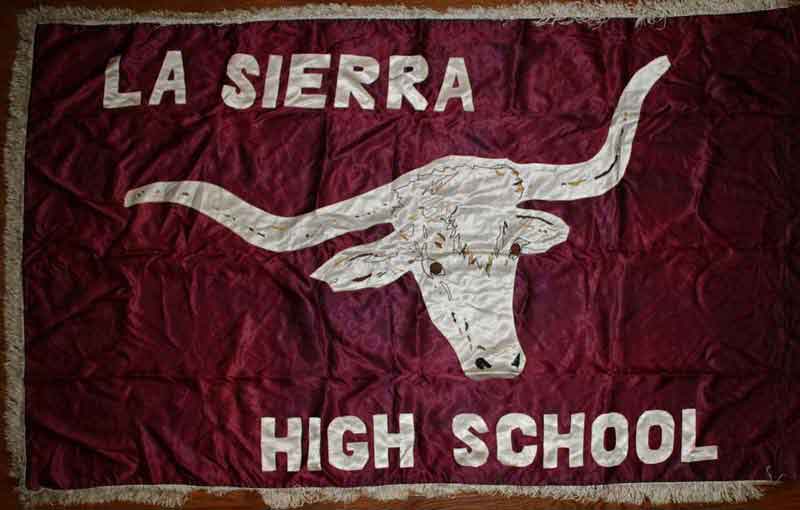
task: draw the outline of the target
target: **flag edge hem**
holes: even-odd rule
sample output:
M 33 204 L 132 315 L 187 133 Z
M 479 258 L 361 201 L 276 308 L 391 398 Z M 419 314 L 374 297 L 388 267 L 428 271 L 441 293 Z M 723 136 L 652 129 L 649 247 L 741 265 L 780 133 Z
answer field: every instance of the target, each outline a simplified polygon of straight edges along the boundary
M 779 9 L 800 5 L 796 0 L 737 0 L 722 4 L 707 0 L 668 0 L 656 3 L 636 4 L 617 3 L 599 4 L 578 2 L 460 8 L 449 8 L 444 11 L 406 6 L 350 6 L 338 4 L 315 4 L 293 7 L 207 12 L 158 11 L 140 12 L 127 9 L 105 9 L 42 6 L 22 11 L 17 17 L 17 43 L 9 84 L 9 101 L 3 164 L 6 188 L 5 221 L 3 236 L 4 274 L 3 315 L 5 338 L 5 438 L 10 457 L 9 474 L 18 480 L 18 490 L 24 505 L 105 503 L 115 501 L 147 503 L 173 507 L 181 507 L 192 492 L 201 491 L 220 496 L 234 492 L 255 491 L 271 508 L 290 508 L 318 501 L 347 502 L 363 497 L 381 500 L 405 499 L 411 496 L 446 497 L 464 493 L 626 503 L 640 503 L 648 499 L 654 503 L 731 502 L 749 501 L 763 496 L 763 487 L 778 485 L 771 480 L 667 482 L 632 482 L 596 485 L 540 485 L 534 486 L 453 484 L 449 483 L 372 485 L 356 487 L 316 487 L 262 488 L 160 484 L 104 486 L 81 489 L 28 489 L 25 484 L 27 464 L 25 444 L 24 336 L 22 282 L 23 194 L 25 152 L 35 30 L 38 24 L 64 23 L 87 25 L 145 23 L 174 24 L 230 24 L 275 20 L 378 19 L 476 20 L 531 19 L 540 23 L 604 21 L 613 18 L 636 18 L 638 22 L 656 22 L 669 17 L 734 14 Z
M 520 3 L 491 7 L 475 6 L 462 8 L 454 7 L 438 10 L 431 8 L 406 6 L 400 3 L 393 5 L 349 5 L 333 3 L 318 3 L 299 6 L 224 10 L 208 12 L 159 10 L 139 11 L 123 8 L 92 8 L 76 6 L 63 7 L 41 6 L 25 10 L 19 16 L 28 18 L 25 23 L 43 24 L 62 23 L 87 25 L 141 23 L 176 24 L 232 24 L 263 21 L 292 20 L 380 19 L 469 20 L 502 20 L 527 19 L 543 24 L 570 22 L 596 22 L 616 18 L 636 18 L 638 22 L 659 22 L 666 18 L 705 15 L 725 15 L 782 9 L 800 5 L 799 0 L 730 0 L 722 3 L 717 0 L 665 0 L 632 3 L 618 0 L 604 3 L 574 0 L 566 2 L 549 1 L 528 4 Z

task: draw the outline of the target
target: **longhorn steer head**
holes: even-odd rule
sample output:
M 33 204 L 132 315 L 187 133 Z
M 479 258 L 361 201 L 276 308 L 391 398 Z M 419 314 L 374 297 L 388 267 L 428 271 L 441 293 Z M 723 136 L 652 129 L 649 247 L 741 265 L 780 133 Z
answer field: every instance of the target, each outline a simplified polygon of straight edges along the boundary
M 280 217 L 261 210 L 214 184 L 194 181 L 158 182 L 128 191 L 125 206 L 165 201 L 196 209 L 232 230 L 250 244 L 272 251 L 290 251 L 312 246 L 347 232 L 364 229 L 377 224 L 392 223 L 394 231 L 378 241 L 342 250 L 310 275 L 329 284 L 335 292 L 387 285 L 409 271 L 413 274 L 421 290 L 430 318 L 454 349 L 465 375 L 474 379 L 516 377 L 523 369 L 527 361 L 518 341 L 513 313 L 513 288 L 518 259 L 521 255 L 542 253 L 567 239 L 569 228 L 560 218 L 542 211 L 517 208 L 516 204 L 529 200 L 573 200 L 601 195 L 616 185 L 623 176 L 629 160 L 643 100 L 653 85 L 669 67 L 669 60 L 663 55 L 637 71 L 623 92 L 611 120 L 606 142 L 597 154 L 587 161 L 573 165 L 521 164 L 505 159 L 489 159 L 467 156 L 447 156 L 413 170 L 376 189 L 344 201 L 295 217 Z

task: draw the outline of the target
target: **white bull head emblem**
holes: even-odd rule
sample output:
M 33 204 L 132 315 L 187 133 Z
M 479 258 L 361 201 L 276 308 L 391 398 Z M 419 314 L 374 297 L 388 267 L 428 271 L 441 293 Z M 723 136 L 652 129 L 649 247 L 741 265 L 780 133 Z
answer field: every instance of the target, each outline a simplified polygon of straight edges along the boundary
M 356 197 L 294 217 L 277 217 L 252 205 L 214 184 L 194 181 L 158 182 L 128 191 L 125 206 L 157 202 L 169 202 L 194 208 L 225 226 L 251 244 L 270 251 L 291 251 L 313 246 L 340 235 L 383 223 L 392 223 L 394 231 L 378 241 L 342 250 L 310 275 L 329 284 L 335 292 L 387 285 L 410 271 L 420 287 L 430 318 L 454 349 L 465 375 L 473 379 L 514 377 L 521 373 L 527 361 L 518 341 L 513 312 L 513 290 L 518 258 L 522 255 L 542 253 L 567 239 L 569 228 L 560 218 L 545 212 L 515 207 L 526 200 L 573 200 L 601 195 L 616 185 L 623 176 L 629 160 L 643 100 L 655 82 L 669 67 L 669 59 L 662 55 L 637 72 L 623 91 L 611 121 L 606 141 L 598 153 L 586 162 L 566 165 L 520 164 L 504 159 L 489 159 L 467 156 L 446 156 L 402 175 L 390 183 Z

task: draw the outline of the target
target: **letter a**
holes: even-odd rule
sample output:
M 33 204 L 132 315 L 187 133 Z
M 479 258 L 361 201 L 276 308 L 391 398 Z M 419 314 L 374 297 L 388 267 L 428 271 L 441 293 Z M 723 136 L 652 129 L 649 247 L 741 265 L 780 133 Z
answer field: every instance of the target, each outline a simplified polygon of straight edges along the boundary
M 155 85 L 149 100 L 149 105 L 159 105 L 165 92 L 170 91 L 174 92 L 175 104 L 186 104 L 186 89 L 182 56 L 181 51 L 168 51 L 165 57 Z

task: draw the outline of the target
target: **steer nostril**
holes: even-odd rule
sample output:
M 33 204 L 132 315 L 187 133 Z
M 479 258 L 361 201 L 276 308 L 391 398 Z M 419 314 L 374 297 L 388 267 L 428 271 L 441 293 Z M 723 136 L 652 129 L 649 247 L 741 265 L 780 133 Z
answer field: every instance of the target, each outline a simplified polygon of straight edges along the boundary
M 518 368 L 520 364 L 521 360 L 521 353 L 518 353 L 511 364 L 513 366 Z
M 492 365 L 485 359 L 481 357 L 476 359 L 475 364 L 477 368 L 482 370 L 484 369 L 491 368 Z

